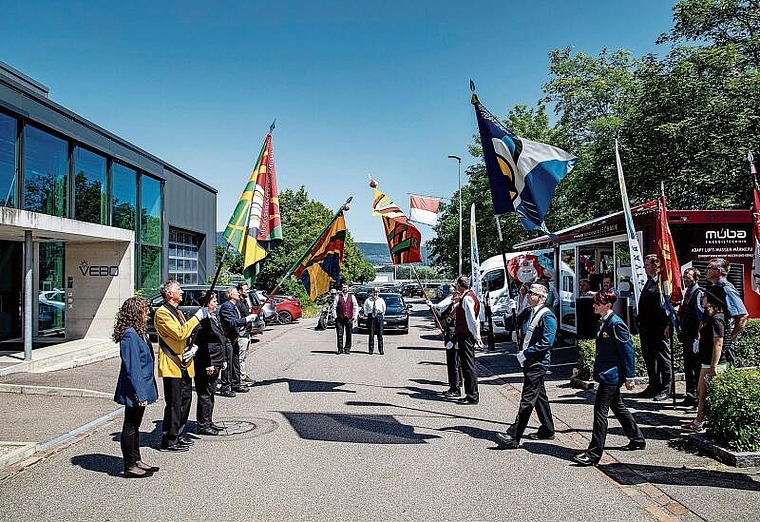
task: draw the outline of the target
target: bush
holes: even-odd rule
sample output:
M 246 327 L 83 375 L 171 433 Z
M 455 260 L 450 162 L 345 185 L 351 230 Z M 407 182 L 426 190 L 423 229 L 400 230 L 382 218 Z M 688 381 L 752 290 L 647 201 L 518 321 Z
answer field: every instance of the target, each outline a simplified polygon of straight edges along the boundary
M 735 451 L 760 451 L 760 370 L 743 370 L 730 368 L 713 379 L 708 391 L 708 399 L 706 416 L 708 433 L 714 440 Z
M 304 317 L 314 317 L 319 313 L 320 307 L 314 303 L 312 303 L 301 282 L 293 277 L 283 280 L 281 287 L 281 293 L 292 295 L 298 299 L 303 309 Z
M 595 355 L 595 339 L 581 339 L 579 343 L 578 370 L 578 377 L 583 380 L 592 380 Z M 646 367 L 641 352 L 640 339 L 638 335 L 632 335 L 635 355 L 635 377 L 643 377 L 647 376 Z M 681 344 L 675 336 L 672 345 L 674 367 L 676 372 L 683 372 L 683 352 Z
M 739 367 L 753 367 L 760 366 L 760 319 L 749 319 L 734 345 L 734 351 L 737 359 L 736 364 Z

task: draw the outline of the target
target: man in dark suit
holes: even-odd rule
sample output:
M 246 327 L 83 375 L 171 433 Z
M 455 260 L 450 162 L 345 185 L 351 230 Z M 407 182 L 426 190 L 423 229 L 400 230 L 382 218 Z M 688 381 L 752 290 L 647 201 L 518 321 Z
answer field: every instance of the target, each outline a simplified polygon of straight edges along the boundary
M 247 324 L 253 320 L 254 315 L 243 316 L 237 305 L 239 294 L 236 286 L 229 286 L 225 294 L 227 299 L 219 308 L 219 315 L 226 334 L 232 346 L 232 354 L 228 353 L 228 368 L 222 375 L 220 395 L 227 397 L 234 397 L 236 393 L 245 393 L 249 391 L 248 387 L 242 385 L 241 380 L 239 345 L 236 340 L 246 328 Z
M 634 386 L 635 355 L 628 328 L 621 318 L 612 312 L 612 307 L 618 298 L 612 290 L 602 290 L 595 295 L 593 303 L 594 312 L 601 317 L 596 339 L 596 355 L 594 367 L 594 379 L 599 383 L 594 406 L 593 436 L 587 451 L 574 457 L 575 462 L 583 466 L 590 466 L 598 464 L 604 449 L 608 425 L 607 417 L 610 407 L 620 423 L 625 434 L 629 439 L 629 443 L 621 449 L 630 451 L 643 449 L 647 446 L 643 435 L 631 413 L 624 404 L 620 395 L 620 387 L 624 382 L 627 390 L 631 390 Z
M 685 289 L 684 297 L 679 309 L 680 339 L 683 349 L 685 379 L 686 383 L 686 396 L 680 405 L 697 407 L 697 389 L 698 379 L 701 369 L 699 353 L 694 351 L 694 343 L 697 338 L 700 324 L 704 310 L 701 301 L 703 292 L 698 283 L 700 272 L 695 267 L 684 270 L 682 278 Z
M 662 298 L 659 283 L 661 264 L 657 255 L 651 254 L 644 257 L 645 269 L 648 279 L 640 295 L 637 310 L 637 322 L 640 336 L 642 355 L 646 365 L 649 382 L 645 390 L 638 394 L 642 397 L 650 397 L 657 401 L 666 400 L 670 395 L 672 372 L 670 350 L 670 320 L 661 304 Z
M 249 376 L 249 369 L 246 364 L 247 355 L 251 342 L 251 336 L 250 329 L 247 325 L 241 332 L 236 340 L 238 347 L 240 366 L 240 381 L 242 385 L 250 386 L 256 382 Z M 242 317 L 246 317 L 251 314 L 252 301 L 249 292 L 249 285 L 243 281 L 237 284 L 239 299 L 236 304 L 240 312 Z
M 231 349 L 230 342 L 226 335 L 216 314 L 217 302 L 217 297 L 214 291 L 208 304 L 209 316 L 201 321 L 197 331 L 196 342 L 198 350 L 194 359 L 196 368 L 195 377 L 195 387 L 198 398 L 196 415 L 197 425 L 196 434 L 215 436 L 219 434 L 220 427 L 213 423 L 213 416 L 216 382 L 220 371 L 224 371 L 227 365 L 227 346 Z M 205 302 L 205 294 L 202 298 Z
M 528 292 L 529 306 L 516 318 L 522 329 L 523 335 L 517 358 L 523 368 L 524 378 L 521 400 L 515 421 L 505 433 L 497 433 L 500 444 L 507 449 L 514 449 L 519 447 L 520 440 L 527 426 L 534 407 L 541 425 L 537 432 L 528 435 L 528 439 L 555 439 L 555 430 L 552 414 L 545 387 L 544 380 L 551 362 L 551 350 L 556 336 L 557 320 L 553 312 L 546 304 L 548 289 L 545 285 L 533 282 Z

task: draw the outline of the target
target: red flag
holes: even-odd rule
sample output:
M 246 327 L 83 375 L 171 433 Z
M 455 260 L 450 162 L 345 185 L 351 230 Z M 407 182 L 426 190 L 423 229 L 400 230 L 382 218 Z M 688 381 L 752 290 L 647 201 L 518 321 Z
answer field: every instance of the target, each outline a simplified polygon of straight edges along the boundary
M 658 255 L 661 263 L 661 271 L 659 275 L 659 281 L 661 293 L 664 302 L 669 299 L 670 303 L 675 304 L 679 303 L 682 299 L 682 295 L 680 271 L 680 265 L 678 261 L 672 235 L 669 228 L 667 211 L 665 198 L 663 195 L 659 200 L 658 210 L 656 235 L 658 251 Z M 663 302 L 663 307 L 667 309 L 667 304 Z
M 438 199 L 414 195 L 410 195 L 410 213 L 409 220 L 419 222 L 427 225 L 434 226 L 436 223 L 440 202 Z

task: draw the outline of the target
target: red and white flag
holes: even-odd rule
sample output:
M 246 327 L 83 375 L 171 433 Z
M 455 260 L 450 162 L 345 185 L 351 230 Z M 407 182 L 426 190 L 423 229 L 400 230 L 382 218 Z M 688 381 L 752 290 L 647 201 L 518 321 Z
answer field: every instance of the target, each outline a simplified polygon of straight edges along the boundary
M 424 197 L 424 196 L 410 195 L 410 220 L 431 226 L 435 226 L 440 203 L 439 199 Z

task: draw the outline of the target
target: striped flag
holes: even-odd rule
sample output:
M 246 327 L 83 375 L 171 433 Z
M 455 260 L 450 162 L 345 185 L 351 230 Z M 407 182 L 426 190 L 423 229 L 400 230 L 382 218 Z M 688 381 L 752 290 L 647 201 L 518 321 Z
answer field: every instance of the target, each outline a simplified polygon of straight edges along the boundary
M 386 238 L 388 245 L 393 265 L 421 262 L 421 235 L 418 229 L 412 224 L 398 206 L 383 193 L 377 189 L 377 183 L 370 178 L 370 185 L 374 191 L 372 210 L 373 215 L 378 215 L 382 217 Z
M 754 163 L 754 159 L 752 153 L 748 153 L 748 159 L 750 166 L 750 171 L 753 181 L 753 203 L 752 207 L 753 225 L 753 233 L 754 251 L 752 271 L 752 287 L 755 292 L 760 294 L 760 193 L 757 178 L 757 171 Z
M 340 267 L 344 259 L 344 248 L 346 233 L 346 226 L 343 211 L 341 210 L 320 236 L 311 249 L 304 257 L 294 272 L 294 274 L 302 283 L 311 300 L 328 291 L 331 281 L 340 281 Z
M 671 318 L 675 320 L 675 314 L 672 305 L 680 303 L 683 297 L 681 288 L 680 265 L 678 261 L 672 235 L 669 226 L 665 197 L 663 194 L 658 203 L 658 210 L 656 234 L 658 253 L 661 264 L 661 269 L 658 280 L 662 300 L 661 304 Z
M 436 224 L 440 202 L 438 199 L 414 195 L 410 195 L 410 221 L 418 222 L 426 225 L 433 226 Z
M 266 137 L 254 169 L 224 232 L 225 239 L 243 255 L 244 263 L 244 278 L 252 285 L 256 275 L 255 264 L 264 258 L 268 251 L 278 246 L 283 238 L 280 218 L 279 203 L 272 143 L 272 126 Z

